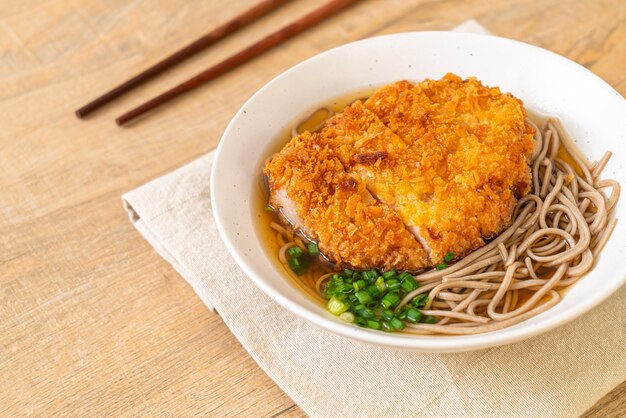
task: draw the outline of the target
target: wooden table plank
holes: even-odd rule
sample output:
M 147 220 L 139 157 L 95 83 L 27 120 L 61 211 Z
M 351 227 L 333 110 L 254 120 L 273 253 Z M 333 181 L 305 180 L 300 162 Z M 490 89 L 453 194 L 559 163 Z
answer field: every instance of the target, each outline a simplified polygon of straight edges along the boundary
M 528 0 L 513 3 L 508 1 L 370 0 L 359 5 L 163 109 L 125 130 L 112 123 L 115 116 L 318 5 L 316 0 L 298 0 L 229 39 L 81 122 L 72 115 L 75 108 L 252 4 L 257 0 L 209 1 L 155 0 L 26 1 L 0 3 L 0 114 L 4 116 L 0 138 L 0 371 L 0 415 L 127 415 L 302 416 L 302 411 L 263 373 L 233 337 L 218 316 L 207 311 L 183 280 L 139 237 L 121 208 L 120 194 L 196 158 L 215 146 L 230 117 L 253 92 L 282 70 L 325 49 L 366 36 L 409 30 L 446 29 L 473 17 L 494 33 L 543 46 L 586 65 L 626 95 L 626 2 L 618 0 L 569 2 Z M 618 415 L 626 409 L 626 384 L 622 384 L 592 408 L 586 416 Z

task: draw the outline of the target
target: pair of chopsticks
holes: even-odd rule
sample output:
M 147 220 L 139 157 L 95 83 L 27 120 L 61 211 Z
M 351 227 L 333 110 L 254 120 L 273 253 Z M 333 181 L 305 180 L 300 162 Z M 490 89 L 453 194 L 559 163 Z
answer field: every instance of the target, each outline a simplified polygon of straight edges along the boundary
M 210 81 L 247 62 L 261 54 L 295 36 L 354 3 L 360 0 L 332 0 L 317 9 L 276 31 L 248 47 L 216 64 L 184 82 L 170 89 L 116 118 L 116 123 L 120 126 L 124 125 L 154 109 Z M 281 6 L 291 0 L 265 0 L 233 19 L 199 38 L 193 42 L 144 71 L 92 101 L 75 112 L 78 118 L 82 118 L 150 79 L 242 28 Z

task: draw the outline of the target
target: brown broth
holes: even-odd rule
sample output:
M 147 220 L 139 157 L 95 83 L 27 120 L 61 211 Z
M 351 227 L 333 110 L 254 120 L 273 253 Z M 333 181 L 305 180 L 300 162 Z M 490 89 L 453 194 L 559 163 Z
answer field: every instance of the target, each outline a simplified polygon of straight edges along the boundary
M 556 157 L 562 160 L 571 166 L 577 174 L 583 176 L 583 173 L 578 163 L 576 163 L 572 156 L 567 150 L 561 143 L 558 150 Z M 533 111 L 527 109 L 527 118 L 537 125 L 540 128 L 548 118 L 545 116 Z M 586 158 L 578 152 L 580 158 L 582 158 L 584 162 Z
M 584 177 L 583 171 L 580 166 L 573 158 L 566 148 L 561 144 L 559 147 L 556 158 L 563 160 L 565 163 L 569 164 L 572 168 L 579 176 Z

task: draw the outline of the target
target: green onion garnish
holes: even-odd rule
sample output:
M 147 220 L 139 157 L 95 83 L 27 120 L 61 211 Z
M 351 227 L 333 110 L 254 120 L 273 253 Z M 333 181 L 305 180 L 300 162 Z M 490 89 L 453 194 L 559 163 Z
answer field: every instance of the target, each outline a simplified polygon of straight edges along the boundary
M 401 320 L 406 320 L 406 313 L 408 309 L 407 306 L 403 306 L 402 308 L 397 309 L 395 313 L 395 317 Z
M 311 256 L 312 255 L 316 256 L 320 254 L 320 252 L 317 244 L 313 243 L 309 243 L 308 246 L 308 252 Z
M 416 296 L 412 299 L 410 303 L 412 307 L 420 308 L 424 307 L 428 302 L 428 295 L 427 293 L 423 293 Z
M 408 322 L 415 323 L 419 322 L 421 320 L 422 316 L 421 312 L 415 309 L 412 308 L 406 311 L 406 319 Z
M 396 275 L 396 272 L 394 270 L 390 270 L 383 273 L 382 277 L 385 279 L 388 279 Z
M 301 275 L 305 272 L 306 268 L 306 267 L 301 264 L 299 258 L 292 258 L 288 260 L 288 264 L 291 270 L 297 275 Z
M 370 328 L 378 330 L 381 329 L 381 322 L 375 319 L 369 319 L 371 320 L 367 320 L 367 326 Z
M 392 318 L 390 321 L 390 324 L 394 329 L 402 331 L 406 326 L 404 322 L 396 318 Z
M 332 297 L 327 304 L 327 309 L 333 314 L 337 316 L 338 316 L 345 312 L 349 309 L 349 306 L 345 303 L 339 300 L 334 297 Z
M 381 293 L 379 289 L 374 285 L 370 285 L 367 289 L 368 293 L 374 298 L 378 298 L 379 297 Z
M 414 290 L 418 287 L 418 284 L 414 278 L 409 274 L 402 279 L 401 285 L 404 290 L 408 293 Z
M 353 293 L 354 291 L 353 285 L 345 283 L 343 284 L 341 284 L 336 287 L 336 293 L 347 294 Z
M 288 255 L 293 258 L 297 258 L 301 256 L 303 253 L 303 251 L 296 245 L 294 245 L 287 250 Z
M 348 302 L 352 305 L 356 305 L 359 304 L 359 301 L 357 297 L 353 294 L 349 294 L 347 297 Z
M 416 296 L 406 305 L 400 308 L 396 309 L 404 296 L 418 288 L 419 284 L 410 273 L 392 271 L 380 272 L 374 269 L 366 271 L 357 272 L 347 269 L 333 275 L 324 286 L 323 294 L 328 300 L 327 309 L 342 320 L 362 327 L 389 332 L 405 330 L 407 323 L 436 323 L 438 319 L 433 316 L 424 316 L 420 311 L 428 302 L 428 293 L 423 293 Z M 304 251 L 290 248 L 289 257 L 290 266 L 295 272 L 302 271 L 307 267 L 315 250 Z
M 367 320 L 362 317 L 356 317 L 354 323 L 358 326 L 363 327 L 367 327 Z
M 353 286 L 356 292 L 357 291 L 364 289 L 366 285 L 366 283 L 363 279 L 359 279 L 359 280 L 353 282 Z
M 386 321 L 390 321 L 394 318 L 394 314 L 391 310 L 387 309 L 383 311 L 381 317 Z
M 267 204 L 264 208 L 265 211 L 270 212 L 276 212 L 275 207 L 274 209 L 271 205 Z
M 386 284 L 384 278 L 381 276 L 376 280 L 375 285 L 378 289 L 380 292 L 384 292 L 386 289 Z
M 400 297 L 395 293 L 388 293 L 382 298 L 381 303 L 381 305 L 385 308 L 392 308 L 396 306 L 400 301 Z
M 399 289 L 401 286 L 401 282 L 395 279 L 391 279 L 386 281 L 386 285 L 389 290 L 392 291 Z
M 363 290 L 355 293 L 355 295 L 361 304 L 366 305 L 373 300 L 371 296 L 367 291 Z
M 353 323 L 355 319 L 354 313 L 348 312 L 347 311 L 342 313 L 339 316 L 339 318 L 346 322 Z
M 365 319 L 370 319 L 374 317 L 374 312 L 370 309 L 366 307 L 362 307 L 358 309 L 356 309 L 356 314 L 360 317 L 364 318 Z
M 454 258 L 454 253 L 450 252 L 445 255 L 442 263 L 435 265 L 436 270 L 442 270 L 449 267 L 448 263 L 450 263 Z

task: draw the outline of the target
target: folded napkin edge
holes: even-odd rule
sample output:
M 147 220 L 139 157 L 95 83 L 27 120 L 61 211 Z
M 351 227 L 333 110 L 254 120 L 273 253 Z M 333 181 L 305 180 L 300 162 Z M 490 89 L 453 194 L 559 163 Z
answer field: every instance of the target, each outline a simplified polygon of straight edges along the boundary
M 205 289 L 201 289 L 199 285 L 202 281 L 197 279 L 192 272 L 183 267 L 182 263 L 180 263 L 175 255 L 174 255 L 162 244 L 163 240 L 151 229 L 134 208 L 132 202 L 133 196 L 132 191 L 122 195 L 122 200 L 124 208 L 128 215 L 131 222 L 139 233 L 154 249 L 166 262 L 170 264 L 179 275 L 184 278 L 187 283 L 191 286 L 194 292 L 212 313 L 216 313 L 215 304 L 211 299 L 210 292 L 206 292 Z M 163 214 L 168 213 L 165 210 Z

